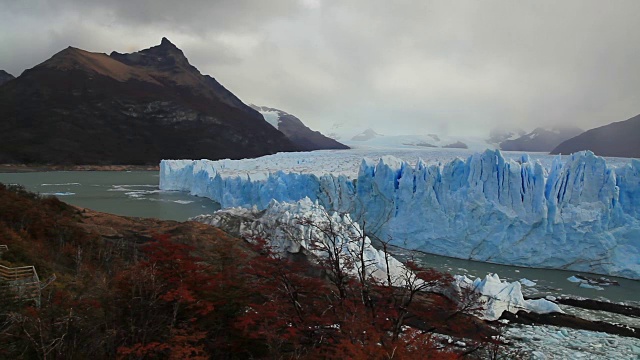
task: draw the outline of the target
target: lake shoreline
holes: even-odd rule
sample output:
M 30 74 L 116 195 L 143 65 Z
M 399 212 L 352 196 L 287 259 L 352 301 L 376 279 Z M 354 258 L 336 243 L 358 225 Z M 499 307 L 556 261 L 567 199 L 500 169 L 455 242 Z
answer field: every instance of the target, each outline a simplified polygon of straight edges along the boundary
M 65 171 L 159 171 L 159 165 L 127 165 L 123 164 L 119 165 L 43 165 L 21 164 L 0 164 L 0 173 L 17 173 L 40 172 Z

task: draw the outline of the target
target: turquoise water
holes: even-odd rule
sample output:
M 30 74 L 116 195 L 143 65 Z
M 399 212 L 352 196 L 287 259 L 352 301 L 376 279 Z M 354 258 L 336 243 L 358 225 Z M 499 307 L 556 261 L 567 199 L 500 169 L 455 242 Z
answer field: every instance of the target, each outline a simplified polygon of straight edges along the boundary
M 192 196 L 187 193 L 171 191 L 162 191 L 158 189 L 159 176 L 157 171 L 135 171 L 127 172 L 105 171 L 64 171 L 60 172 L 0 173 L 0 182 L 7 184 L 13 183 L 25 186 L 28 190 L 45 195 L 56 196 L 61 200 L 70 204 L 103 212 L 127 216 L 150 217 L 167 220 L 174 220 L 183 221 L 200 214 L 213 212 L 220 208 L 218 204 L 210 199 Z
M 532 268 L 495 264 L 428 254 L 396 248 L 392 251 L 397 258 L 404 260 L 412 259 L 422 266 L 435 268 L 456 275 L 465 275 L 472 279 L 477 277 L 482 278 L 491 273 L 498 273 L 500 278 L 511 282 L 526 279 L 536 283 L 532 286 L 522 286 L 523 294 L 534 297 L 550 295 L 556 296 L 563 295 L 577 296 L 587 298 L 608 300 L 618 302 L 630 302 L 640 304 L 640 281 L 608 276 L 603 277 L 619 282 L 620 286 L 602 286 L 602 290 L 580 287 L 580 284 L 566 280 L 572 276 L 581 274 L 591 277 L 598 278 L 603 276 L 572 271 Z

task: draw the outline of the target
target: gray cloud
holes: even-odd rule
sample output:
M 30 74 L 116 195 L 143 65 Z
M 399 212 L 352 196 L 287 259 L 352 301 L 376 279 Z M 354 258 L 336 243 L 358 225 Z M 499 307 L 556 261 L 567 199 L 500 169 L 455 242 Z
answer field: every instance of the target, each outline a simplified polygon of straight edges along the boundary
M 195 1 L 149 0 L 137 1 L 5 0 L 0 1 L 0 67 L 16 75 L 69 45 L 100 52 L 133 51 L 157 44 L 163 35 L 171 39 L 201 71 L 215 77 L 246 102 L 278 107 L 295 114 L 314 128 L 325 129 L 335 122 L 347 122 L 359 127 L 373 126 L 378 132 L 453 132 L 485 134 L 494 126 L 533 128 L 539 125 L 574 124 L 586 129 L 640 114 L 640 71 L 636 70 L 640 54 L 640 26 L 635 17 L 640 11 L 640 2 L 618 0 L 611 2 L 579 0 L 530 2 L 506 0 L 471 1 L 293 0 L 266 1 L 256 0 Z

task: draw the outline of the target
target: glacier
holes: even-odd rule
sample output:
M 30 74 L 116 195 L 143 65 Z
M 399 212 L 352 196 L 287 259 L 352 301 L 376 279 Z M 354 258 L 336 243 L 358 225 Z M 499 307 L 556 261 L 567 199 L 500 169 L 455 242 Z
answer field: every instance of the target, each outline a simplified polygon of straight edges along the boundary
M 440 255 L 519 266 L 565 269 L 640 279 L 640 161 L 634 159 L 620 166 L 614 166 L 590 152 L 579 152 L 564 158 L 556 157 L 550 162 L 534 161 L 527 155 L 508 159 L 498 150 L 487 150 L 464 159 L 457 158 L 443 163 L 429 163 L 419 160 L 412 164 L 393 156 L 383 156 L 377 161 L 363 158 L 357 171 L 334 171 L 330 155 L 310 172 L 287 166 L 291 161 L 304 162 L 308 153 L 295 155 L 276 154 L 269 157 L 269 161 L 281 165 L 281 170 L 265 170 L 256 165 L 266 158 L 243 160 L 163 160 L 160 165 L 160 189 L 187 191 L 194 195 L 207 197 L 220 203 L 223 208 L 240 207 L 266 209 L 271 201 L 295 202 L 306 197 L 329 210 L 350 214 L 369 235 L 402 247 Z
M 254 207 L 250 209 L 239 207 L 220 210 L 212 214 L 196 216 L 191 220 L 215 226 L 229 233 L 252 241 L 257 238 L 266 239 L 269 247 L 275 254 L 300 253 L 310 254 L 315 258 L 327 258 L 329 252 L 344 265 L 346 272 L 353 276 L 364 273 L 383 283 L 390 281 L 389 286 L 398 286 L 404 284 L 407 276 L 416 277 L 399 261 L 391 256 L 385 256 L 384 252 L 375 248 L 356 222 L 351 219 L 349 214 L 341 214 L 337 212 L 327 212 L 325 208 L 307 197 L 295 202 L 279 202 L 273 199 L 265 210 L 261 211 Z M 360 268 L 359 257 L 360 250 L 364 259 L 365 268 Z
M 357 223 L 351 219 L 349 214 L 330 213 L 322 206 L 306 197 L 296 202 L 279 202 L 273 199 L 265 209 L 235 207 L 220 210 L 212 214 L 197 216 L 191 220 L 215 226 L 235 235 L 251 241 L 258 238 L 265 239 L 274 253 L 284 257 L 288 254 L 304 253 L 316 258 L 326 258 L 330 253 L 342 263 L 347 273 L 355 277 L 363 273 L 381 283 L 393 286 L 405 286 L 409 283 L 415 284 L 420 281 L 414 273 L 393 257 L 375 248 Z M 519 310 L 531 311 L 539 313 L 562 312 L 558 305 L 545 299 L 525 300 L 521 291 L 521 284 L 517 281 L 511 283 L 501 280 L 497 274 L 489 274 L 485 278 L 472 280 L 464 276 L 456 276 L 450 287 L 428 289 L 450 295 L 455 300 L 463 288 L 478 292 L 483 306 L 480 317 L 487 320 L 498 320 L 504 311 L 515 313 Z M 359 256 L 362 251 L 362 269 Z

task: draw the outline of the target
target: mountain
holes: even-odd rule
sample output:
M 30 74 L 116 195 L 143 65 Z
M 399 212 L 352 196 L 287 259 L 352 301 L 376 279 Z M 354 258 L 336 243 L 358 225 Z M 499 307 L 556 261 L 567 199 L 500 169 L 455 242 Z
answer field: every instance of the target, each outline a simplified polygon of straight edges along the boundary
M 352 137 L 351 140 L 354 141 L 366 141 L 383 136 L 385 136 L 384 135 L 376 133 L 373 129 L 369 128 L 363 132 Z
M 0 70 L 0 85 L 1 85 L 15 78 L 14 76 L 10 74 L 3 70 Z
M 162 158 L 207 158 L 211 159 L 255 157 L 282 151 L 299 150 L 286 136 L 268 124 L 259 113 L 245 104 L 213 78 L 202 74 L 189 63 L 183 52 L 164 37 L 161 44 L 135 53 L 125 54 L 114 52 L 110 55 L 89 52 L 71 47 L 61 51 L 0 88 L 0 163 L 86 164 L 157 164 Z
M 509 151 L 521 151 L 544 152 L 548 152 L 554 149 L 557 145 L 566 140 L 578 135 L 584 131 L 575 127 L 557 127 L 552 129 L 538 128 L 535 129 L 531 132 L 511 140 L 506 140 L 499 143 L 502 150 Z
M 314 131 L 309 128 L 297 117 L 281 110 L 264 106 L 259 106 L 250 104 L 250 107 L 259 112 L 267 122 L 280 131 L 299 148 L 306 151 L 329 149 L 349 149 L 349 147 L 331 138 L 325 136 L 318 131 Z
M 490 148 L 497 148 L 496 144 L 490 143 L 484 138 L 468 136 L 447 135 L 443 135 L 431 133 L 423 134 L 412 134 L 396 135 L 382 134 L 370 128 L 363 131 L 354 127 L 337 127 L 334 125 L 330 130 L 330 136 L 335 139 L 343 139 L 340 141 L 351 148 L 388 149 L 396 149 L 400 148 L 407 149 L 442 148 L 459 148 L 480 151 Z
M 464 149 L 468 149 L 468 145 L 460 141 L 456 141 L 456 142 L 441 146 L 444 148 L 455 148 Z
M 512 140 L 522 136 L 526 134 L 525 130 L 518 128 L 514 128 L 496 127 L 491 130 L 487 142 L 498 145 L 502 142 L 508 140 Z
M 566 154 L 575 152 L 581 150 L 591 150 L 596 154 L 602 156 L 640 158 L 640 114 L 627 120 L 616 122 L 600 127 L 589 130 L 577 136 L 563 142 L 550 152 L 553 154 Z

